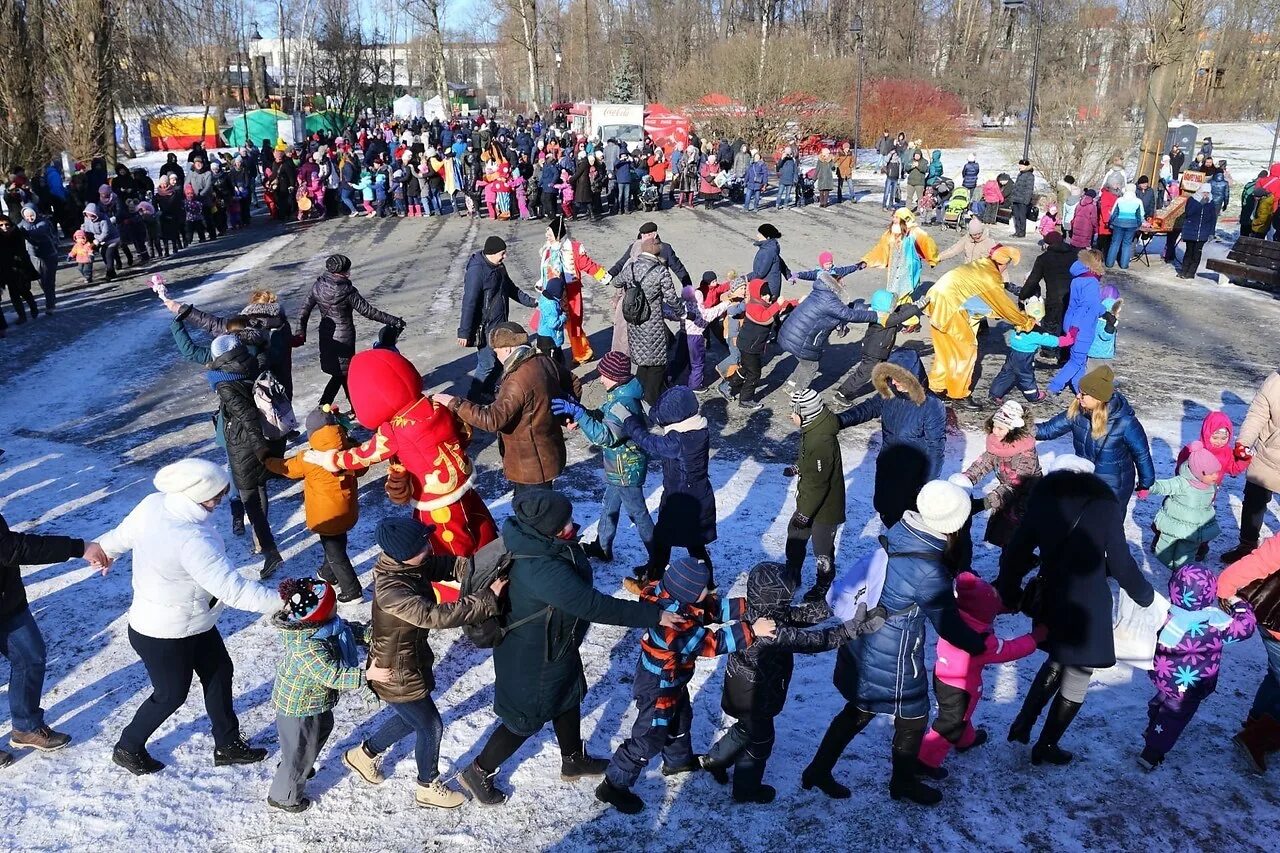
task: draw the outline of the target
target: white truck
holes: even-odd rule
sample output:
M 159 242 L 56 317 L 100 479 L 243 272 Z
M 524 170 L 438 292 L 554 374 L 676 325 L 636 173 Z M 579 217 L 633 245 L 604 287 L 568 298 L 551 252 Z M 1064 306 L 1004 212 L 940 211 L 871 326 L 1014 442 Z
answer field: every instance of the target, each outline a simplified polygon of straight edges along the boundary
M 576 132 L 585 132 L 591 137 L 607 140 L 612 138 L 627 142 L 629 146 L 633 143 L 638 144 L 644 141 L 644 106 L 640 104 L 629 104 L 594 102 L 587 104 L 575 104 L 569 115 L 570 126 Z

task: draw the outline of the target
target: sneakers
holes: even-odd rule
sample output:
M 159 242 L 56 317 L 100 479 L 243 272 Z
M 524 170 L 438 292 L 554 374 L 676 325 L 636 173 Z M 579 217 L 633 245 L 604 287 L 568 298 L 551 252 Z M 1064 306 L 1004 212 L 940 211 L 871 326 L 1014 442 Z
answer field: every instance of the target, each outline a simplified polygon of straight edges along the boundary
M 497 770 L 487 773 L 473 761 L 470 765 L 459 774 L 458 780 L 476 802 L 488 806 L 498 805 L 506 801 L 506 795 L 494 786 L 494 781 Z
M 601 802 L 611 805 L 623 814 L 637 814 L 644 810 L 644 802 L 628 788 L 615 787 L 605 778 L 596 789 L 595 796 Z
M 716 389 L 721 396 L 727 401 L 732 401 L 735 395 L 730 384 L 726 381 L 721 381 L 716 387 Z
M 286 804 L 277 802 L 268 796 L 267 801 L 269 807 L 291 813 L 297 813 L 305 811 L 311 807 L 312 803 L 310 799 L 303 797 L 295 804 Z
M 1032 404 L 1041 402 L 1048 398 L 1048 395 L 1045 391 L 1038 389 L 1033 396 L 1024 396 L 1027 403 L 1032 403 Z
M 743 400 L 739 400 L 738 405 L 739 409 L 750 412 L 758 411 L 764 408 L 764 404 L 758 401 L 754 402 Z
M 215 767 L 221 766 L 251 764 L 263 761 L 267 755 L 267 749 L 252 747 L 238 735 L 234 740 L 225 746 L 216 748 L 214 752 L 214 763 Z
M 364 745 L 360 744 L 344 752 L 342 758 L 343 763 L 369 784 L 378 785 L 386 780 L 381 771 L 377 756 L 369 752 Z
M 166 766 L 154 758 L 143 748 L 137 753 L 130 752 L 121 746 L 117 745 L 113 749 L 112 762 L 136 776 L 149 775 L 163 770 Z
M 461 806 L 465 801 L 465 797 L 459 792 L 449 788 L 438 778 L 427 784 L 417 783 L 415 794 L 415 801 L 418 806 L 445 809 L 452 809 Z
M 569 756 L 562 756 L 561 779 L 567 781 L 572 781 L 583 777 L 603 775 L 609 763 L 609 759 L 603 759 L 590 756 L 584 750 Z
M 610 562 L 614 559 L 611 551 L 607 551 L 601 546 L 597 540 L 593 540 L 582 545 L 584 552 L 588 558 L 604 562 Z
M 284 561 L 278 551 L 273 549 L 264 552 L 264 562 L 259 577 L 261 581 L 269 578 L 277 571 Z
M 339 592 L 336 597 L 337 601 L 341 603 L 347 603 L 359 601 L 363 598 L 363 589 L 357 586 L 355 589 L 346 591 Z
M 853 401 L 837 390 L 833 395 L 833 402 L 838 406 L 842 408 L 848 408 L 853 405 Z
M 64 748 L 71 742 L 71 737 L 64 733 L 56 732 L 44 724 L 29 732 L 12 731 L 10 738 L 10 745 L 15 748 L 29 748 L 44 752 L 53 752 Z

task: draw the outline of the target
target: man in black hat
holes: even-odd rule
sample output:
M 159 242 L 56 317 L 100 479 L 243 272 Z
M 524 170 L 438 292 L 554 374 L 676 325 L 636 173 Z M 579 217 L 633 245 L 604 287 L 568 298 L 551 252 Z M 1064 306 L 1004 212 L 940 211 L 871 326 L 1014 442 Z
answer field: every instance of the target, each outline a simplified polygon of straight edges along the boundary
M 641 244 L 647 234 L 658 234 L 658 227 L 656 223 L 649 221 L 642 224 L 638 232 L 637 238 L 624 254 L 608 271 L 611 276 L 617 276 L 628 262 L 636 257 L 641 252 Z M 660 246 L 658 256 L 684 286 L 692 286 L 692 281 L 690 275 L 676 254 L 673 248 L 657 236 Z
M 522 291 L 511 278 L 504 264 L 507 246 L 501 238 L 495 235 L 486 239 L 482 251 L 473 253 L 466 266 L 461 318 L 457 334 L 458 346 L 478 348 L 477 365 L 468 397 L 480 402 L 488 402 L 492 400 L 500 372 L 496 356 L 488 341 L 489 335 L 496 326 L 509 320 L 509 303 L 512 299 L 529 308 L 536 307 L 536 298 Z

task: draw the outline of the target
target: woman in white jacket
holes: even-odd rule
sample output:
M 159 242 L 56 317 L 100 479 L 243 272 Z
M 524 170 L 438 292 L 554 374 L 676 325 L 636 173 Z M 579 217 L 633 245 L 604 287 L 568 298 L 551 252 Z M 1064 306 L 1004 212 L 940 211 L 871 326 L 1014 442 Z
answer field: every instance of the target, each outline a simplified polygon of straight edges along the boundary
M 211 514 L 228 491 L 229 481 L 223 468 L 205 460 L 187 459 L 161 468 L 153 479 L 158 492 L 147 497 L 115 528 L 102 537 L 100 545 L 111 558 L 133 551 L 133 600 L 129 613 L 129 640 L 146 668 L 154 693 L 140 706 L 114 748 L 113 761 L 138 776 L 159 771 L 165 766 L 148 754 L 145 744 L 154 732 L 186 701 L 194 674 L 200 679 L 215 741 L 214 766 L 254 763 L 265 759 L 266 749 L 251 748 L 242 738 L 232 704 L 233 664 L 215 624 L 225 606 L 265 614 L 279 610 L 280 600 L 274 589 L 241 578 L 226 557 L 222 539 L 210 521 Z

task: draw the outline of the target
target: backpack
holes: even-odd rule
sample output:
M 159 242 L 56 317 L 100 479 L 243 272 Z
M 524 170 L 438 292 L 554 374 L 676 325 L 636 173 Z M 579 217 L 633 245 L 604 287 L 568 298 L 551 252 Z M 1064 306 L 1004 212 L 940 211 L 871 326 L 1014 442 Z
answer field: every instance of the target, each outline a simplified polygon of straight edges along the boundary
M 635 278 L 634 265 L 632 271 L 633 280 L 625 289 L 622 304 L 622 314 L 625 321 L 633 325 L 640 325 L 649 321 L 651 317 L 651 308 L 639 280 Z
M 280 439 L 297 430 L 299 425 L 290 401 L 282 384 L 269 370 L 264 370 L 253 383 L 253 398 L 258 411 L 264 437 L 268 440 Z
M 460 580 L 459 596 L 464 596 L 472 594 L 488 587 L 499 578 L 509 576 L 515 558 L 522 555 L 514 555 L 507 549 L 504 540 L 500 537 L 476 552 L 465 574 Z M 477 648 L 492 649 L 499 645 L 511 631 L 526 624 L 549 616 L 553 608 L 549 606 L 513 623 L 507 624 L 507 614 L 504 603 L 503 611 L 478 623 L 462 626 L 463 633 Z

